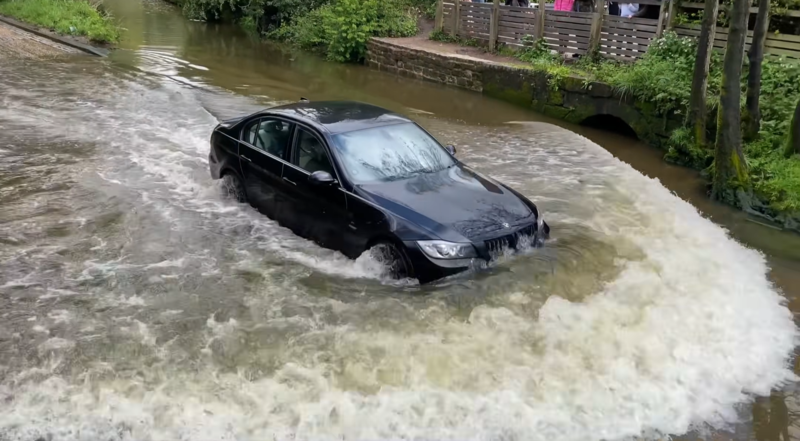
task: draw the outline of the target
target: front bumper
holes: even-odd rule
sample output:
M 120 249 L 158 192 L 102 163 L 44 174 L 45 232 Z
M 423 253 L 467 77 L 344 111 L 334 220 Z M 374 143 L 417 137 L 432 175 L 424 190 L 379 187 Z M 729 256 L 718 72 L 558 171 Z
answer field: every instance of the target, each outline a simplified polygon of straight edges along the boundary
M 407 254 L 414 269 L 414 274 L 421 283 L 425 283 L 465 271 L 476 266 L 476 262 L 489 262 L 501 251 L 508 248 L 516 249 L 524 243 L 526 247 L 541 247 L 549 236 L 550 228 L 544 221 L 540 229 L 533 224 L 503 232 L 503 234 L 471 241 L 479 256 L 475 258 L 457 259 L 437 259 L 429 256 L 421 250 L 415 241 L 404 242 Z
M 545 240 L 549 238 L 550 227 L 543 221 L 540 229 L 535 223 L 519 227 L 504 231 L 500 234 L 496 234 L 488 237 L 483 237 L 472 241 L 480 257 L 486 260 L 490 260 L 495 257 L 498 253 L 507 249 L 534 248 L 543 246 Z
M 414 270 L 414 276 L 423 284 L 465 271 L 470 268 L 473 258 L 467 259 L 437 259 L 427 256 L 419 247 L 416 241 L 409 241 L 404 242 L 406 253 L 411 263 Z

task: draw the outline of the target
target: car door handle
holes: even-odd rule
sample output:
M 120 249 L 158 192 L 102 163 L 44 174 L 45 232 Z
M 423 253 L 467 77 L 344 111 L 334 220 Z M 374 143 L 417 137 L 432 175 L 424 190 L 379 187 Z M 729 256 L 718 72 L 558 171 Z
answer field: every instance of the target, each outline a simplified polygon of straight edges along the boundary
M 292 185 L 296 185 L 294 186 L 298 185 L 293 181 L 287 178 L 288 177 L 283 177 L 283 180 Z
M 246 156 L 245 155 L 241 155 L 240 157 L 245 160 L 249 162 L 252 162 L 252 160 Z

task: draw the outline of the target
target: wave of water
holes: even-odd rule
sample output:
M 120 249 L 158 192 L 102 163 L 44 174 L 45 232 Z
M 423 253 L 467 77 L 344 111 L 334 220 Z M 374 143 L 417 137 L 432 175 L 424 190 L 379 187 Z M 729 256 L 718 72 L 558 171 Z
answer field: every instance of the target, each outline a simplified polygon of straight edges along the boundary
M 68 65 L 54 67 L 0 65 L 0 123 L 10 138 L 0 146 L 4 177 L 0 184 L 0 263 L 0 438 L 27 440 L 42 436 L 60 440 L 253 440 L 270 439 L 609 440 L 679 434 L 704 424 L 719 428 L 737 421 L 736 406 L 793 378 L 787 364 L 798 335 L 785 302 L 767 278 L 764 256 L 741 245 L 684 201 L 582 137 L 544 123 L 476 128 L 426 116 L 419 120 L 445 141 L 458 143 L 461 159 L 517 188 L 539 203 L 552 227 L 553 241 L 544 249 L 506 260 L 491 269 L 435 287 L 393 286 L 380 282 L 380 267 L 365 257 L 354 262 L 299 238 L 248 208 L 225 200 L 207 174 L 207 143 L 215 120 L 204 107 L 210 102 L 255 104 L 235 95 L 211 98 L 203 92 L 93 64 L 79 71 Z

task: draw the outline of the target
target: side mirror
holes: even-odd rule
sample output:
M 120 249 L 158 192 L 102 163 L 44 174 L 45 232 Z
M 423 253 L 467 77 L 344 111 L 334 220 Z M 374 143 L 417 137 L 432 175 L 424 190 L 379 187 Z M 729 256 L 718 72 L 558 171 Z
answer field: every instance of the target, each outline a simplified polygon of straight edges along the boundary
M 453 156 L 455 156 L 457 151 L 455 146 L 453 145 L 448 145 L 444 148 Z
M 333 178 L 331 174 L 325 171 L 319 170 L 312 173 L 308 178 L 309 182 L 313 185 L 320 186 L 325 186 L 332 185 L 336 183 L 336 179 Z

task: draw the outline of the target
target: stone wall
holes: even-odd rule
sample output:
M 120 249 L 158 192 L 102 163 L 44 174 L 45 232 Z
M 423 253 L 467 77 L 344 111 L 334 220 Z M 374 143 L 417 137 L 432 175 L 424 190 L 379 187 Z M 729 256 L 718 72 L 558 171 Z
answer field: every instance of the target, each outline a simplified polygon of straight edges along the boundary
M 375 69 L 407 77 L 427 80 L 471 90 L 506 101 L 530 108 L 543 114 L 578 124 L 595 115 L 609 115 L 617 117 L 626 122 L 636 133 L 639 138 L 655 146 L 663 146 L 670 133 L 682 124 L 679 115 L 661 115 L 650 103 L 634 101 L 631 97 L 621 96 L 606 84 L 586 81 L 578 77 L 568 77 L 556 88 L 552 88 L 546 73 L 455 54 L 446 54 L 407 47 L 393 42 L 389 39 L 372 39 L 368 44 L 366 64 Z
M 369 67 L 406 77 L 428 80 L 480 92 L 482 91 L 482 79 L 481 72 L 483 68 L 481 60 L 466 57 L 452 56 L 443 56 L 439 54 L 389 43 L 384 39 L 372 39 L 368 44 L 365 62 Z

